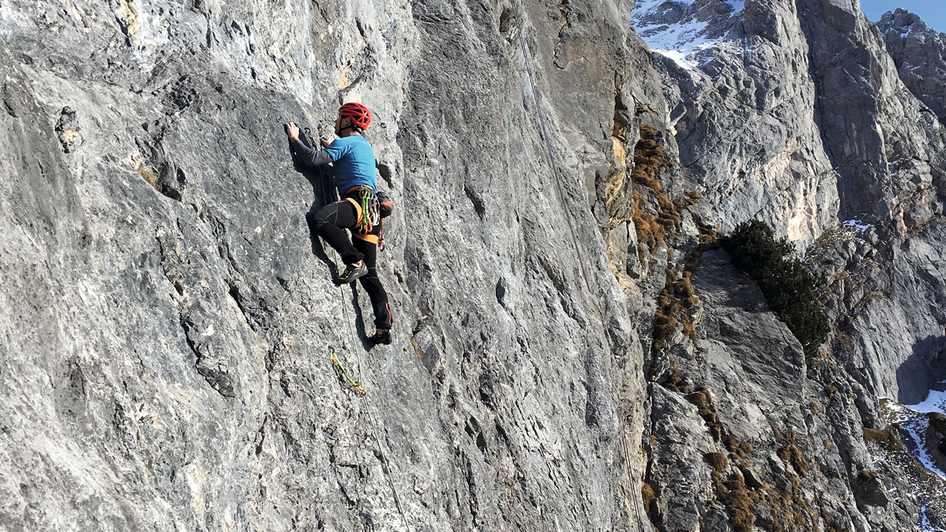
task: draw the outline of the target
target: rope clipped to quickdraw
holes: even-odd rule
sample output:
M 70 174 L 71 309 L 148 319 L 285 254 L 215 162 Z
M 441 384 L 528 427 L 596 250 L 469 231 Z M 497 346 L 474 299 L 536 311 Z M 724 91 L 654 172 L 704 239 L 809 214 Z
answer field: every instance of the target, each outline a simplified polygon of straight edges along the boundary
M 359 381 L 356 380 L 351 377 L 337 355 L 335 351 L 334 347 L 330 347 L 329 350 L 331 359 L 336 369 L 342 378 L 351 386 L 354 391 L 363 396 L 367 394 Z

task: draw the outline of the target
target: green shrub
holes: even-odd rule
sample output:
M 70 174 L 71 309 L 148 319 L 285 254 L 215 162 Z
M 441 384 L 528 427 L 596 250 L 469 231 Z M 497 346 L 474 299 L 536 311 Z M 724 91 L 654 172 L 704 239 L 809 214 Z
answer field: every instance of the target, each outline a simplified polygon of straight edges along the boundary
M 801 343 L 807 359 L 814 357 L 820 345 L 824 343 L 830 329 L 828 319 L 819 306 L 815 290 L 824 280 L 816 278 L 797 258 L 793 257 L 794 245 L 786 239 L 775 240 L 772 228 L 758 220 L 751 220 L 737 225 L 732 234 L 720 240 L 732 258 L 733 264 L 758 283 L 770 308 L 782 320 Z

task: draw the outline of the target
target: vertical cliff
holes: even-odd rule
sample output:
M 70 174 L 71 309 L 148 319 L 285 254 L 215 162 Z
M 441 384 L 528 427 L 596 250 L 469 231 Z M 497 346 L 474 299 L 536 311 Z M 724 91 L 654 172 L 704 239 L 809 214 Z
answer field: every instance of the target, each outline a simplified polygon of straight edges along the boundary
M 177 3 L 120 1 L 101 4 L 9 2 L 0 11 L 4 104 L 2 306 L 3 445 L 0 522 L 7 529 L 156 530 L 454 530 L 623 529 L 641 524 L 642 354 L 626 303 L 605 253 L 608 215 L 596 215 L 598 177 L 625 171 L 618 156 L 634 138 L 613 139 L 615 115 L 628 104 L 629 4 L 604 2 L 577 8 L 530 2 L 413 2 Z M 395 312 L 394 344 L 367 350 L 363 320 L 370 309 L 361 291 L 331 285 L 333 261 L 309 235 L 303 216 L 310 205 L 329 201 L 324 175 L 293 167 L 281 123 L 291 119 L 313 128 L 332 120 L 339 102 L 363 101 L 376 115 L 368 135 L 378 153 L 381 182 L 397 203 L 380 266 Z M 337 352 L 368 391 L 364 400 L 346 388 L 333 370 L 329 350 Z
M 707 524 L 706 501 L 716 499 L 736 529 L 906 530 L 921 526 L 943 526 L 939 499 L 943 472 L 917 467 L 896 433 L 916 452 L 906 426 L 880 397 L 915 405 L 943 381 L 942 261 L 930 254 L 943 242 L 944 128 L 915 85 L 898 77 L 897 64 L 914 55 L 890 50 L 878 31 L 850 1 L 749 2 L 640 2 L 634 17 L 640 35 L 655 49 L 654 64 L 661 73 L 682 166 L 691 171 L 712 211 L 707 217 L 725 231 L 746 219 L 759 218 L 793 241 L 810 267 L 827 278 L 821 300 L 835 326 L 820 355 L 804 361 L 797 348 L 768 343 L 778 338 L 752 302 L 761 298 L 730 287 L 733 274 L 717 256 L 704 253 L 691 276 L 700 301 L 695 307 L 697 340 L 656 352 L 665 361 L 652 376 L 664 389 L 652 388 L 655 441 L 650 474 L 658 500 L 655 509 L 665 528 L 694 530 Z M 920 445 L 934 453 L 941 436 L 933 434 Z M 700 424 L 709 429 L 704 436 L 693 437 Z M 670 479 L 696 479 L 683 486 Z M 936 57 L 935 39 L 926 53 Z
M 943 209 L 944 129 L 918 88 L 897 78 L 900 61 L 851 1 L 674 2 L 493 0 L 468 2 L 334 0 L 307 2 L 112 0 L 102 3 L 13 1 L 0 5 L 0 122 L 0 355 L 0 528 L 12 530 L 906 530 L 923 523 L 944 527 L 940 479 L 919 467 L 897 433 L 922 424 L 934 442 L 940 424 L 899 410 L 942 379 Z M 375 116 L 367 135 L 378 155 L 379 185 L 395 199 L 379 267 L 396 317 L 392 345 L 370 346 L 371 307 L 361 289 L 331 284 L 338 259 L 307 231 L 304 212 L 333 199 L 325 174 L 293 164 L 281 123 L 291 120 L 315 130 L 331 123 L 340 102 L 364 102 Z M 797 339 L 769 310 L 756 284 L 732 267 L 716 236 L 755 216 L 796 242 L 811 267 L 828 278 L 822 297 L 834 329 L 818 356 L 807 360 Z M 682 34 L 661 54 L 651 40 L 684 23 L 702 30 L 698 47 Z M 335 372 L 333 351 L 368 393 L 361 397 Z

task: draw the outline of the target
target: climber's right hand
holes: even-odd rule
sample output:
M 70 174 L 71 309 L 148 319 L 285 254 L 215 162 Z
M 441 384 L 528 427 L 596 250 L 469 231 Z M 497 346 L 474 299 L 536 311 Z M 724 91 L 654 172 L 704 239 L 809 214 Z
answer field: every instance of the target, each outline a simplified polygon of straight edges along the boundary
M 294 123 L 290 121 L 284 125 L 284 129 L 288 137 L 291 142 L 295 142 L 299 140 L 299 129 Z

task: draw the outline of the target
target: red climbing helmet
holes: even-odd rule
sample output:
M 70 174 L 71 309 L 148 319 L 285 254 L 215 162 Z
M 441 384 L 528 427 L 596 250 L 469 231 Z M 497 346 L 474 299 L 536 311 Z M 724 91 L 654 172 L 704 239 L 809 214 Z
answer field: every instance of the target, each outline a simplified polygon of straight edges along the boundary
M 352 102 L 342 105 L 338 112 L 340 117 L 341 116 L 350 118 L 353 125 L 362 130 L 366 130 L 371 120 L 371 114 L 368 108 L 359 103 Z

